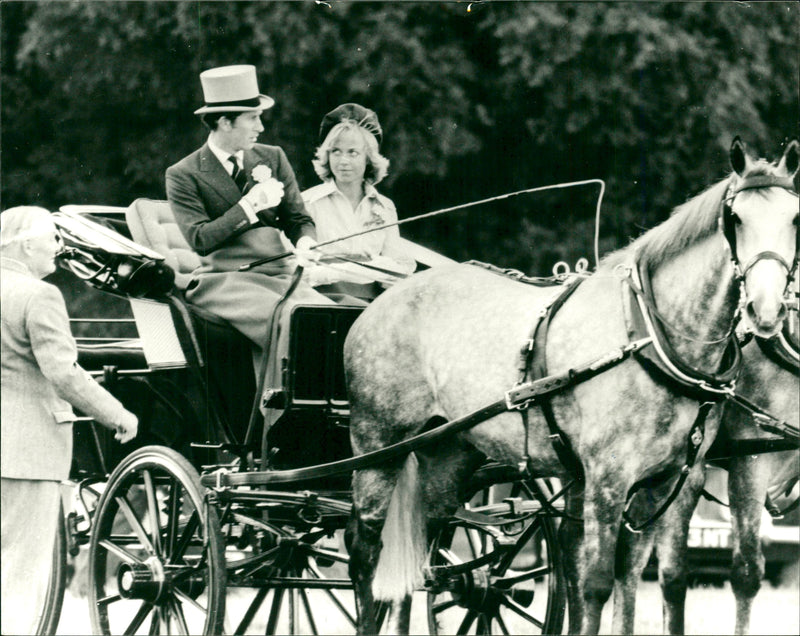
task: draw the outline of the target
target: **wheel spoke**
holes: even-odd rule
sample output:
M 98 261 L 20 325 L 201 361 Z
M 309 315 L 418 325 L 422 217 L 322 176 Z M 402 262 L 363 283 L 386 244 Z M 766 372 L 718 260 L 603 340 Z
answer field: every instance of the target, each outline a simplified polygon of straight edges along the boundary
M 199 516 L 197 510 L 193 510 L 192 514 L 189 518 L 175 549 L 169 557 L 168 563 L 173 564 L 182 559 L 193 537 L 196 530 L 198 529 L 200 522 Z
M 273 598 L 270 613 L 265 632 L 268 635 L 276 633 L 276 628 L 279 617 L 284 591 L 282 588 L 275 588 L 273 591 Z
M 174 595 L 193 606 L 197 609 L 204 614 L 207 614 L 208 610 L 197 602 L 195 599 L 193 599 L 183 591 L 176 587 L 173 590 Z
M 99 545 L 122 560 L 128 563 L 142 563 L 142 561 L 126 550 L 123 547 L 119 546 L 109 539 L 104 539 L 99 542 Z
M 114 498 L 120 509 L 145 550 L 151 554 L 155 554 L 155 549 L 142 524 L 131 507 L 125 495 L 118 495 Z
M 151 604 L 143 601 L 142 604 L 130 623 L 124 633 L 126 635 L 135 634 L 144 621 L 147 616 L 155 607 Z
M 296 590 L 293 588 L 288 590 L 288 608 L 289 630 L 289 634 L 293 635 L 299 633 L 297 630 L 296 613 Z M 296 574 L 295 572 L 290 574 Z
M 147 501 L 148 511 L 150 518 L 151 534 L 157 555 L 162 555 L 161 542 L 161 538 L 160 515 L 158 509 L 157 500 L 152 475 L 149 470 L 144 470 L 142 474 L 144 480 L 145 492 Z
M 497 622 L 500 629 L 504 635 L 508 636 L 510 633 L 499 611 L 496 614 L 495 618 Z
M 169 502 L 165 553 L 165 557 L 170 559 L 176 548 L 180 510 L 178 481 L 173 481 L 170 485 Z
M 477 617 L 479 615 L 473 610 L 469 609 L 463 619 L 456 632 L 459 635 L 463 634 L 467 634 L 470 627 Z
M 243 634 L 249 627 L 256 614 L 261 607 L 270 589 L 266 587 L 259 587 L 253 600 L 250 604 L 234 633 L 237 634 Z
M 550 565 L 544 565 L 518 575 L 500 578 L 496 580 L 495 585 L 503 589 L 508 589 L 517 584 L 526 581 L 538 579 L 554 571 Z
M 326 588 L 324 591 L 330 600 L 334 603 L 341 613 L 348 621 L 352 627 L 356 627 L 356 619 L 355 617 L 344 604 L 336 590 Z M 316 566 L 316 565 L 309 563 L 309 570 L 315 578 L 320 579 L 324 578 Z
M 457 605 L 457 601 L 451 598 L 450 600 L 444 601 L 433 605 L 433 613 L 439 613 L 445 611 Z
M 527 612 L 527 610 L 512 599 L 506 595 L 503 595 L 500 602 L 506 607 L 517 614 L 524 619 L 542 629 L 544 628 L 544 624 L 533 616 Z
M 440 558 L 444 560 L 448 565 L 459 565 L 464 563 L 451 549 L 447 548 L 440 548 L 438 553 Z
M 177 622 L 179 633 L 185 636 L 189 636 L 190 632 L 185 618 L 181 604 L 174 598 L 172 598 L 167 606 L 171 608 Z
M 107 596 L 97 599 L 96 604 L 98 607 L 108 605 L 115 602 L 123 600 L 120 594 L 112 594 Z
M 532 547 L 538 540 L 542 533 L 542 529 L 541 520 L 537 518 L 521 533 L 519 538 L 513 548 L 507 551 L 492 570 L 492 574 L 497 575 L 503 575 L 509 569 L 513 569 L 513 560 L 518 557 L 524 546 Z
M 474 529 L 466 528 L 465 530 L 465 534 L 469 544 L 472 559 L 476 559 L 480 555 L 485 554 L 485 543 L 482 536 Z
M 307 594 L 305 590 L 301 588 L 299 591 L 300 598 L 303 605 L 308 622 L 309 623 L 310 633 L 316 636 L 318 633 L 309 601 Z

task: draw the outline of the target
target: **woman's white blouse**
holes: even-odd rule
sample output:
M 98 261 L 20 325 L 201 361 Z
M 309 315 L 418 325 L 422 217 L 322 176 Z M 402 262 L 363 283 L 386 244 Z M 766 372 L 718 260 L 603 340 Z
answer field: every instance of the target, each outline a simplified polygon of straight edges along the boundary
M 365 196 L 354 211 L 346 196 L 340 192 L 332 180 L 309 189 L 302 193 L 307 212 L 315 221 L 318 242 L 321 243 L 360 232 L 366 229 L 397 223 L 397 213 L 392 200 L 378 193 L 372 185 L 365 184 Z M 397 225 L 333 243 L 320 249 L 327 255 L 338 255 L 357 260 L 403 275 L 413 273 L 416 264 L 413 259 L 404 254 L 399 242 L 400 235 Z M 397 279 L 386 274 L 346 262 L 339 263 L 326 259 L 327 263 L 309 269 L 309 281 L 313 286 L 341 281 L 364 283 L 375 281 L 390 283 Z

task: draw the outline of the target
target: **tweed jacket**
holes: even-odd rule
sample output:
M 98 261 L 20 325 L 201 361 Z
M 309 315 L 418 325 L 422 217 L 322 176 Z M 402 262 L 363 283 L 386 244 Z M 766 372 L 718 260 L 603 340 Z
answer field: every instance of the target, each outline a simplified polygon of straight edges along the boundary
M 2 304 L 0 338 L 0 360 L 2 368 L 0 383 L 0 418 L 2 438 L 0 442 L 0 469 L 3 478 L 38 480 L 62 480 L 68 477 L 71 463 L 73 407 L 107 425 L 114 426 L 121 422 L 125 412 L 123 405 L 96 382 L 77 363 L 77 348 L 71 333 L 64 300 L 58 288 L 33 276 L 23 263 L 3 257 L 0 261 L 0 300 Z
M 251 224 L 238 202 L 243 195 L 206 142 L 201 148 L 167 169 L 166 174 L 167 197 L 179 228 L 193 250 L 203 257 L 200 271 L 209 272 L 235 271 L 241 265 L 263 257 L 275 255 L 287 251 L 280 238 L 280 230 L 295 244 L 302 235 L 316 238 L 313 220 L 308 216 L 291 166 L 283 150 L 279 147 L 257 144 L 251 149 L 244 151 L 243 169 L 247 177 L 247 188 L 253 187 L 252 169 L 259 165 L 265 165 L 271 169 L 273 177 L 284 184 L 284 196 L 279 205 L 259 213 L 260 223 Z M 275 273 L 294 270 L 286 263 L 278 263 Z

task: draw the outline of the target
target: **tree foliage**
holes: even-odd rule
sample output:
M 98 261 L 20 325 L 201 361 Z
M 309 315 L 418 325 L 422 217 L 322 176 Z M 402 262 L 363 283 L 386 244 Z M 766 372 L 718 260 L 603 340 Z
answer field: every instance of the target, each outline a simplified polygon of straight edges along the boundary
M 2 205 L 37 203 L 53 209 L 66 203 L 125 205 L 137 197 L 164 198 L 163 170 L 203 142 L 204 131 L 191 112 L 202 103 L 198 72 L 217 65 L 248 62 L 257 66 L 261 88 L 277 100 L 266 116 L 263 140 L 285 147 L 304 188 L 318 182 L 310 164 L 322 115 L 342 102 L 357 101 L 377 110 L 386 134 L 382 151 L 391 161 L 390 176 L 380 188 L 397 203 L 401 218 L 442 207 L 550 183 L 602 177 L 608 185 L 601 226 L 602 250 L 616 247 L 666 217 L 672 207 L 726 174 L 729 142 L 737 133 L 763 155 L 776 155 L 784 141 L 797 135 L 800 17 L 796 3 L 398 2 L 2 2 Z M 596 191 L 585 188 L 551 194 L 531 195 L 405 227 L 403 233 L 458 258 L 479 258 L 542 275 L 555 260 L 590 256 Z

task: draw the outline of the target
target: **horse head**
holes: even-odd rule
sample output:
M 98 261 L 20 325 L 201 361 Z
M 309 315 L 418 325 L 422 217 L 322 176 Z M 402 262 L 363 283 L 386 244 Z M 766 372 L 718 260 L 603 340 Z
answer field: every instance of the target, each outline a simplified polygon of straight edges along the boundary
M 735 137 L 730 150 L 730 159 L 733 170 L 723 204 L 721 223 L 739 276 L 743 283 L 745 317 L 757 335 L 770 338 L 779 331 L 787 313 L 785 292 L 796 272 L 798 261 L 797 236 L 798 212 L 798 197 L 794 184 L 794 177 L 798 171 L 800 148 L 797 139 L 788 144 L 780 161 L 776 164 L 750 157 L 741 139 Z

